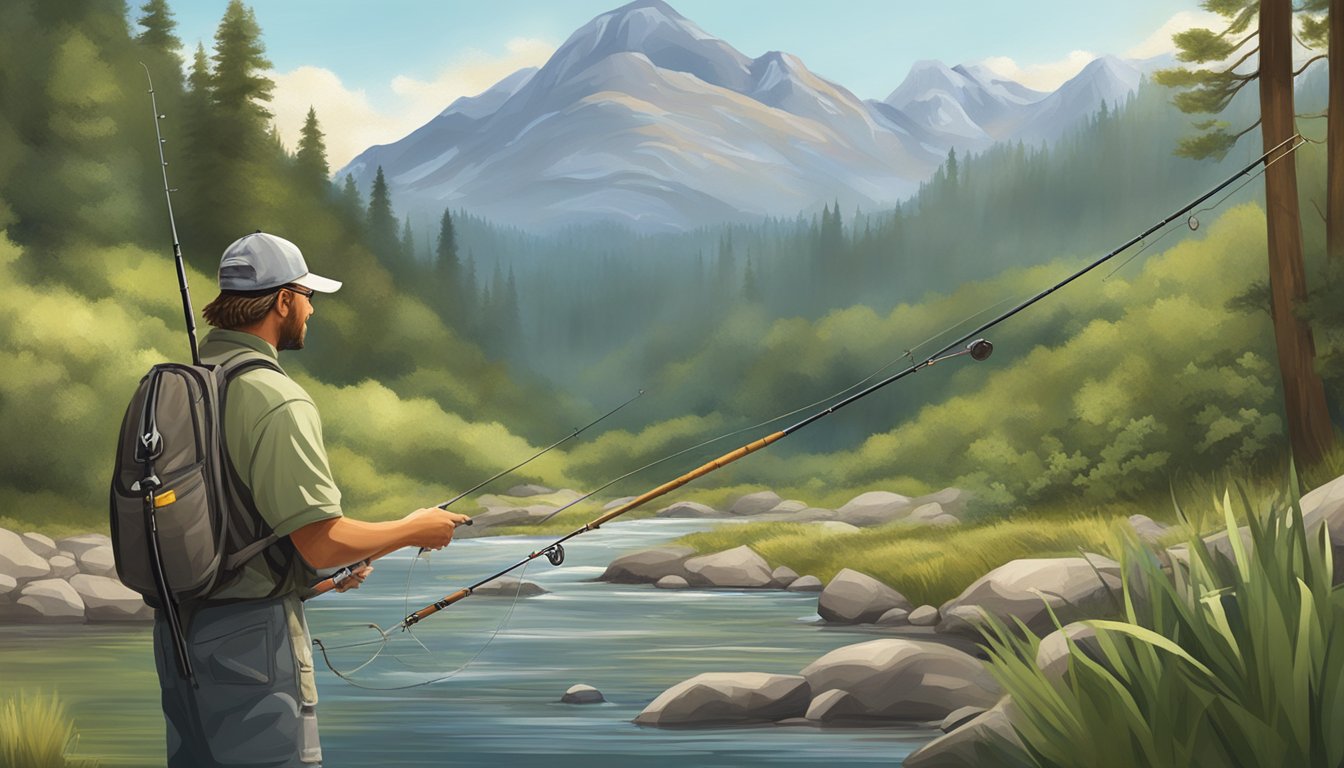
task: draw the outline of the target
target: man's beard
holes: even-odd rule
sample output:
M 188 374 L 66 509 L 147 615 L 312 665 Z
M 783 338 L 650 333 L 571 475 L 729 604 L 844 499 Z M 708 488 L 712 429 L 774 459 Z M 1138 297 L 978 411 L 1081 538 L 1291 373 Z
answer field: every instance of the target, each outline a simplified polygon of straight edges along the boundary
M 277 350 L 298 350 L 304 348 L 304 339 L 306 331 L 306 322 L 295 313 L 289 317 L 281 328 Z

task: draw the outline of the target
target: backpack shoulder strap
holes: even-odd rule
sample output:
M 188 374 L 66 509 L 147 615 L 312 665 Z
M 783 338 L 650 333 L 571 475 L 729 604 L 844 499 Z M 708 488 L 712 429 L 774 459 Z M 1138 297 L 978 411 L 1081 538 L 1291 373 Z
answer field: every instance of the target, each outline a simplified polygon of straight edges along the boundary
M 259 530 L 268 532 L 261 537 L 227 556 L 224 567 L 227 572 L 232 572 L 260 553 L 265 552 L 280 540 L 261 517 L 249 490 L 242 482 L 224 443 L 226 472 L 236 497 L 256 522 Z M 253 369 L 269 369 L 284 374 L 278 363 L 270 358 L 241 353 L 228 360 L 219 367 L 219 409 L 221 425 L 224 420 L 224 411 L 229 383 L 240 375 Z M 268 562 L 279 581 L 283 581 L 281 572 L 288 564 L 271 557 L 268 552 Z M 223 441 L 223 432 L 221 428 L 221 441 Z

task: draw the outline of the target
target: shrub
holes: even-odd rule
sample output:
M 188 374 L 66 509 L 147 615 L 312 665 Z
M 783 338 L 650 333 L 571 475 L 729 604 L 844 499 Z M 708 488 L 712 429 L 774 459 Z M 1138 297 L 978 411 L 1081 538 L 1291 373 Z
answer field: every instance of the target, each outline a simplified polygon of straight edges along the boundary
M 17 696 L 9 697 L 0 707 L 0 768 L 66 768 L 76 766 L 96 766 L 97 762 L 67 757 L 67 753 L 78 737 L 73 723 L 67 714 L 64 703 L 54 694 L 20 692 Z

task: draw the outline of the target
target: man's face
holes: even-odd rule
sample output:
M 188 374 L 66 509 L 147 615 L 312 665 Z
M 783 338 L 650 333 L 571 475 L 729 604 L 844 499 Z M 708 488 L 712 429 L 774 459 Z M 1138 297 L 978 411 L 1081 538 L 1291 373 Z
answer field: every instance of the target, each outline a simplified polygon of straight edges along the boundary
M 303 348 L 306 331 L 306 322 L 313 313 L 311 298 L 299 292 L 286 289 L 289 311 L 281 326 L 279 339 L 278 350 L 298 350 Z M 285 301 L 286 297 L 282 295 L 281 300 Z

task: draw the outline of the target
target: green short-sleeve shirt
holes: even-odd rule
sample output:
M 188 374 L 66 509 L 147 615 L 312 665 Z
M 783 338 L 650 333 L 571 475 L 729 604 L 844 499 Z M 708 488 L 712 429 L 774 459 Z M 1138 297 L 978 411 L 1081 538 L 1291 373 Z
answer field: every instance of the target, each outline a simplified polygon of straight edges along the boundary
M 264 521 L 282 538 L 311 523 L 341 516 L 341 496 L 332 476 L 324 444 L 320 418 L 314 403 L 304 389 L 285 374 L 267 369 L 253 369 L 238 375 L 230 384 L 225 401 L 224 426 L 228 455 Z M 213 329 L 200 345 L 202 363 L 222 365 L 240 356 L 278 358 L 277 349 L 251 333 Z M 241 579 L 211 596 L 215 599 L 262 598 L 274 590 L 277 581 L 260 555 L 249 562 Z M 292 582 L 285 591 L 301 591 L 318 577 L 298 556 L 285 579 Z

